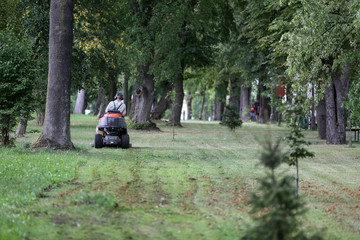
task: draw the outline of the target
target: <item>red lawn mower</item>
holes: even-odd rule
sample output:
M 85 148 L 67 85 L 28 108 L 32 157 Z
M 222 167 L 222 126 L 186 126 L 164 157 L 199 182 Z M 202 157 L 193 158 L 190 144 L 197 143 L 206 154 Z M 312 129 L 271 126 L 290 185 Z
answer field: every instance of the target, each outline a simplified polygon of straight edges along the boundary
M 94 140 L 94 148 L 101 148 L 104 146 L 109 146 L 120 147 L 126 149 L 131 146 L 130 142 L 130 138 L 127 132 L 127 126 L 125 120 L 118 110 L 110 110 L 99 120 L 99 124 L 97 125 L 96 132 Z

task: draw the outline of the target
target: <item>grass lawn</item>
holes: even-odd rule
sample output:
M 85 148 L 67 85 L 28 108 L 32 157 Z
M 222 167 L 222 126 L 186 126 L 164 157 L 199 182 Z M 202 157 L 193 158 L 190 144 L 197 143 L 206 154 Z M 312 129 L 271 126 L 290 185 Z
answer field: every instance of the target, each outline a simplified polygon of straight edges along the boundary
M 17 139 L 16 148 L 0 150 L 0 239 L 239 239 L 247 227 L 252 224 L 247 201 L 249 191 L 256 190 L 257 180 L 264 172 L 257 160 L 261 150 L 260 142 L 270 131 L 272 138 L 281 137 L 286 134 L 286 129 L 275 126 L 269 126 L 253 123 L 244 123 L 242 128 L 232 132 L 215 122 L 185 121 L 182 128 L 175 129 L 175 141 L 172 140 L 172 129 L 161 122 L 157 122 L 160 132 L 139 131 L 129 130 L 130 138 L 133 147 L 126 150 L 114 148 L 93 149 L 89 144 L 93 140 L 97 118 L 89 116 L 73 116 L 71 120 L 71 134 L 76 150 L 68 152 L 60 152 L 45 150 L 32 152 L 27 149 L 40 134 L 41 129 L 31 122 L 28 128 L 29 132 L 25 138 Z M 315 153 L 315 157 L 300 161 L 300 196 L 307 204 L 309 210 L 302 221 L 306 231 L 324 230 L 326 239 L 360 239 L 360 146 L 357 142 L 352 149 L 346 146 L 328 146 L 317 139 L 317 132 L 306 131 L 306 139 L 314 143 L 309 148 Z M 294 167 L 282 166 L 283 171 L 289 174 L 295 175 Z

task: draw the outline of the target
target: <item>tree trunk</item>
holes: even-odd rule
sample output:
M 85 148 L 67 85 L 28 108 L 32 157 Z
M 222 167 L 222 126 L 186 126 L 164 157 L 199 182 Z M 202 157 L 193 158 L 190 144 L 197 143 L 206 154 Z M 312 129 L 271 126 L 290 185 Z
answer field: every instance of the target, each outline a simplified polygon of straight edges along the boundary
M 103 89 L 100 87 L 98 91 L 98 95 L 97 100 L 95 105 L 94 110 L 93 116 L 98 116 L 99 114 L 102 101 L 103 97 Z
M 269 97 L 265 97 L 260 94 L 260 109 L 259 118 L 259 122 L 264 123 L 265 123 L 270 120 L 271 109 L 270 104 L 269 104 L 271 100 Z M 261 88 L 261 93 L 265 91 L 266 91 L 266 86 L 262 85 Z
M 250 119 L 250 110 L 249 112 L 250 107 L 251 89 L 250 87 L 241 87 L 240 104 L 240 117 L 242 121 L 245 121 Z
M 28 122 L 27 118 L 22 117 L 20 121 L 19 122 L 18 127 L 16 132 L 16 136 L 19 137 L 24 137 L 25 133 L 26 135 L 27 122 Z
M 340 144 L 340 139 L 338 139 L 337 130 L 337 111 L 336 106 L 337 108 L 335 97 L 336 99 L 336 94 L 334 86 L 331 82 L 326 89 L 325 101 L 326 103 L 326 140 L 327 144 Z
M 159 101 L 151 112 L 150 117 L 151 115 L 151 119 L 161 119 L 163 116 L 165 112 L 169 107 L 171 103 L 171 96 L 172 86 L 169 82 L 165 87 L 163 91 L 162 95 Z
M 74 146 L 71 140 L 70 131 L 70 99 L 71 77 L 72 50 L 73 36 L 73 18 L 74 0 L 67 0 L 59 1 L 51 0 L 50 7 L 50 25 L 49 48 L 49 66 L 46 107 L 45 121 L 42 133 L 37 141 L 34 145 L 34 147 L 43 147 L 59 149 L 73 149 Z
M 98 115 L 100 117 L 102 117 L 105 113 L 105 111 L 109 101 L 108 100 L 108 99 L 105 95 L 104 93 L 102 96 L 101 102 L 101 106 L 100 111 Z
M 230 93 L 229 106 L 234 109 L 236 113 L 239 113 L 240 99 L 239 93 L 240 95 L 239 82 L 238 84 L 239 80 L 237 78 L 233 77 L 231 77 L 230 80 Z
M 187 107 L 187 115 L 186 119 L 189 120 L 191 120 L 192 114 L 192 96 L 190 92 L 189 92 L 186 99 Z
M 43 126 L 45 119 L 45 109 L 37 109 L 36 112 L 36 121 L 38 126 Z
M 202 93 L 202 103 L 200 112 L 199 117 L 200 120 L 206 120 L 205 118 L 204 109 L 206 98 L 206 94 L 204 90 Z
M 312 131 L 315 131 L 316 130 L 316 126 L 315 109 L 315 102 L 314 104 L 315 98 L 315 86 L 313 83 L 312 88 L 312 101 L 311 110 L 310 127 Z
M 175 80 L 174 85 L 175 97 L 175 101 L 173 107 L 173 122 L 175 126 L 181 126 L 181 112 L 184 99 L 183 80 L 184 80 L 183 75 L 183 73 L 181 73 Z
M 151 74 L 149 74 L 149 65 L 138 65 L 138 71 L 140 75 L 141 79 L 139 80 L 143 83 L 141 86 L 138 80 L 135 84 L 134 95 L 131 108 L 132 116 L 132 120 L 135 122 L 142 122 L 144 123 L 150 121 L 150 112 L 154 97 L 154 76 Z
M 86 93 L 85 89 L 80 89 L 77 94 L 77 97 L 75 107 L 73 113 L 76 114 L 83 114 L 85 113 L 86 103 L 86 98 L 85 100 Z
M 214 111 L 214 120 L 216 121 L 220 121 L 222 120 L 222 116 L 224 112 L 225 108 L 225 104 L 223 100 L 224 99 L 221 99 L 217 96 L 215 96 Z
M 9 127 L 5 127 L 1 129 L 1 146 L 9 146 L 10 144 L 10 138 L 8 129 L 10 129 Z M 6 116 L 6 119 L 1 119 L 3 125 L 4 124 L 8 126 L 10 125 L 10 121 L 9 116 Z
M 317 108 L 317 123 L 319 139 L 326 139 L 326 128 L 327 130 L 326 123 L 327 123 L 326 118 L 326 108 L 325 99 L 321 99 L 323 100 L 319 101 Z
M 352 134 L 351 127 L 352 129 L 351 120 L 349 117 L 348 122 L 348 128 L 349 132 L 348 137 L 349 135 L 348 139 L 349 137 L 349 147 L 352 147 Z
M 326 90 L 326 103 L 327 125 L 327 134 L 326 136 L 327 144 L 346 144 L 346 128 L 345 111 L 342 106 L 344 100 L 349 89 L 350 75 L 350 65 L 351 64 L 347 63 L 341 76 L 336 72 L 330 72 L 331 82 Z

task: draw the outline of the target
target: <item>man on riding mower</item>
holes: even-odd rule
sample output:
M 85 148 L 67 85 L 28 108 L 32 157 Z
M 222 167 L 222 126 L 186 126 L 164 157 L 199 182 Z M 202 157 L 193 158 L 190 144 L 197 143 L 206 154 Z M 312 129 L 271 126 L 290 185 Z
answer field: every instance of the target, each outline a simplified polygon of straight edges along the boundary
M 119 110 L 121 115 L 124 117 L 125 117 L 126 113 L 126 106 L 123 100 L 123 94 L 119 92 L 117 92 L 114 98 L 115 100 L 110 102 L 107 107 L 105 111 L 106 114 L 109 110 Z

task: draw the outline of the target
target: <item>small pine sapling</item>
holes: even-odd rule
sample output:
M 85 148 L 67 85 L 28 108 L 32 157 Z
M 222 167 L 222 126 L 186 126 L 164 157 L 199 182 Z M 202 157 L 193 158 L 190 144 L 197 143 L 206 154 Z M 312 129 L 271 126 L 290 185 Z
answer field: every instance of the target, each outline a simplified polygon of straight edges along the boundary
M 302 130 L 300 126 L 300 122 L 301 116 L 305 116 L 303 106 L 299 104 L 293 104 L 285 105 L 284 117 L 290 130 L 289 134 L 284 137 L 284 139 L 287 143 L 290 149 L 287 161 L 290 166 L 296 166 L 296 192 L 298 196 L 299 182 L 299 160 L 303 158 L 314 157 L 314 154 L 305 148 L 311 143 L 304 141 L 304 135 L 302 134 Z
M 240 120 L 240 116 L 235 107 L 226 106 L 225 109 L 225 113 L 223 114 L 223 118 L 220 124 L 225 126 L 229 128 L 232 132 L 233 131 L 238 127 L 241 127 L 243 122 Z
M 281 176 L 276 170 L 281 164 L 286 162 L 287 158 L 287 154 L 282 152 L 280 146 L 280 139 L 274 144 L 269 137 L 263 144 L 264 149 L 260 157 L 260 163 L 266 168 L 266 173 L 259 181 L 260 185 L 257 193 L 252 193 L 250 200 L 250 204 L 252 204 L 252 212 L 254 215 L 255 225 L 247 230 L 241 240 L 265 240 L 272 239 L 281 240 L 304 239 L 323 239 L 319 233 L 309 236 L 301 229 L 301 223 L 299 219 L 306 211 L 304 204 L 296 195 L 296 190 L 293 185 L 293 177 L 287 175 Z

